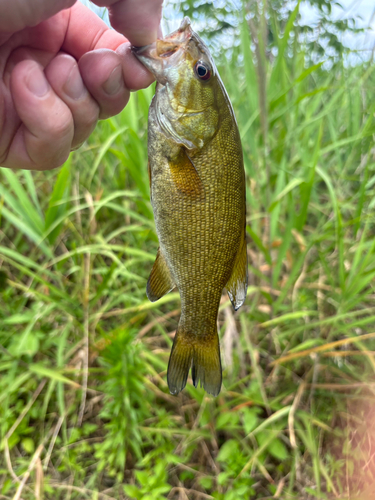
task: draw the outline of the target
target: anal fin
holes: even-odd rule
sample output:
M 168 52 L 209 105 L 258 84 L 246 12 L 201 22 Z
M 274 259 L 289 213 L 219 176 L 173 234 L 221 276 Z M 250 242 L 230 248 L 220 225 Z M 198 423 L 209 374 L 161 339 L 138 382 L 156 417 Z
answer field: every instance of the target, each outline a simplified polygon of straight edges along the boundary
M 244 234 L 237 254 L 235 260 L 231 276 L 226 285 L 228 294 L 233 306 L 234 310 L 238 310 L 244 302 L 246 297 L 248 281 L 247 256 L 246 243 L 246 238 Z
M 168 267 L 164 257 L 159 247 L 157 254 L 150 276 L 148 280 L 146 290 L 147 296 L 152 303 L 156 301 L 172 290 L 175 286 L 174 280 Z

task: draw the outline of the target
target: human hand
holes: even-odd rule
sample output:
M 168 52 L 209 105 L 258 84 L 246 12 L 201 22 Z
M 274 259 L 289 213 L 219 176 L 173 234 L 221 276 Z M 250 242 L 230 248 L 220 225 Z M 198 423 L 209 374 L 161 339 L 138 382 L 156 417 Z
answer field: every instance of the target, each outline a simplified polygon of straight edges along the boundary
M 43 170 L 59 167 L 67 158 L 71 150 L 79 147 L 94 129 L 98 119 L 106 118 L 120 112 L 128 102 L 130 91 L 146 87 L 153 81 L 153 76 L 135 59 L 130 50 L 131 43 L 138 46 L 152 43 L 156 38 L 161 15 L 162 0 L 95 0 L 96 5 L 108 7 L 112 26 L 127 37 L 107 27 L 105 23 L 89 9 L 74 0 L 0 0 L 0 165 L 4 167 Z

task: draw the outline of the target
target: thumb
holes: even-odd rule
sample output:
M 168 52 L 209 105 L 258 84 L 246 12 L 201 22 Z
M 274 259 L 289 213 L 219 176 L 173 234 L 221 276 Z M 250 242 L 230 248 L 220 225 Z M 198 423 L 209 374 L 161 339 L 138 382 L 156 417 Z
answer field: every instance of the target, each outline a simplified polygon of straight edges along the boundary
M 28 27 L 34 26 L 54 15 L 64 9 L 71 7 L 77 0 L 10 0 L 0 0 L 0 34 L 7 34 L 16 32 Z

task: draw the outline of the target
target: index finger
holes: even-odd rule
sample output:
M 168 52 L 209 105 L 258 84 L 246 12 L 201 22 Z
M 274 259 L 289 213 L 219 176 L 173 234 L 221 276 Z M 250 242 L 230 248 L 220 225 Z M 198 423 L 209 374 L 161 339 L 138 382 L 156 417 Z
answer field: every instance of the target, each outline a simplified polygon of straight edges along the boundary
M 119 63 L 122 64 L 125 83 L 127 87 L 135 90 L 146 87 L 153 81 L 153 77 L 135 57 L 130 50 L 130 44 L 124 36 L 114 30 L 109 28 L 96 14 L 86 7 L 79 1 L 71 8 L 69 21 L 62 50 L 73 56 L 75 59 L 80 61 L 80 69 L 85 82 L 90 81 L 92 89 L 102 85 L 104 78 L 94 63 L 98 61 L 91 52 L 98 49 L 109 49 L 115 51 L 119 57 Z
M 109 28 L 103 20 L 79 1 L 74 4 L 70 11 L 69 23 L 67 29 L 63 45 L 62 50 L 72 55 L 78 60 L 86 53 L 93 50 L 105 48 L 110 49 L 115 51 L 120 45 L 127 41 L 125 37 L 116 31 Z
M 162 12 L 162 0 L 93 0 L 96 5 L 108 7 L 110 22 L 114 29 L 125 35 L 132 44 L 136 46 L 142 46 L 153 43 L 157 38 Z

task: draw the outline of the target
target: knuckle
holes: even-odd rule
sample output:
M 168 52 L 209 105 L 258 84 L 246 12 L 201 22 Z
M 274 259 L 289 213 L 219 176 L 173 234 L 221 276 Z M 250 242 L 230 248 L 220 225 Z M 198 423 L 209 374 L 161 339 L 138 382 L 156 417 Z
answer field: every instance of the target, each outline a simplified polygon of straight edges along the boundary
M 106 101 L 103 100 L 100 104 L 100 110 L 99 119 L 105 119 L 116 115 L 120 113 L 124 109 L 128 102 L 130 97 L 130 93 L 128 89 L 125 89 L 123 93 L 115 99 Z
M 0 166 L 2 166 L 6 161 L 8 156 L 7 152 L 0 152 Z
M 70 149 L 66 148 L 62 148 L 58 150 L 51 151 L 49 157 L 44 159 L 40 162 L 36 162 L 36 169 L 42 171 L 47 170 L 51 170 L 59 167 L 63 165 L 68 158 L 70 153 Z
M 73 132 L 73 121 L 71 113 L 67 110 L 62 110 L 50 115 L 49 119 L 46 124 L 47 125 L 46 129 L 51 140 L 58 140 L 59 142 L 72 136 Z
M 96 124 L 99 118 L 99 108 L 96 106 L 90 106 L 86 111 L 82 117 L 79 124 L 79 127 L 85 129 L 92 129 Z
M 78 116 L 74 116 L 74 137 L 72 143 L 72 147 L 75 148 L 77 144 L 81 144 L 87 139 L 94 129 L 96 125 L 99 118 L 99 107 L 93 104 L 81 111 L 85 111 Z

